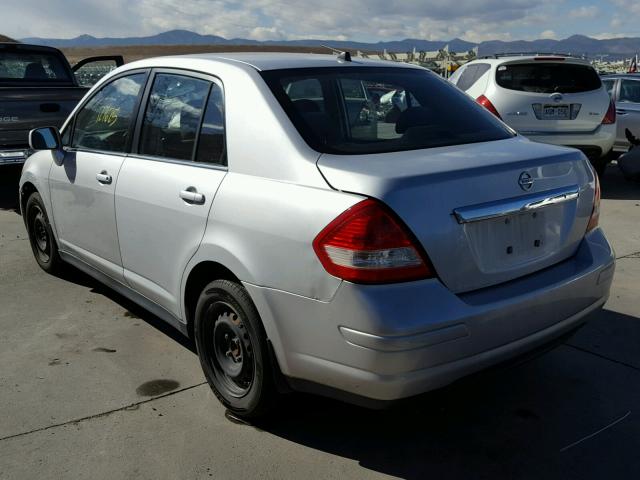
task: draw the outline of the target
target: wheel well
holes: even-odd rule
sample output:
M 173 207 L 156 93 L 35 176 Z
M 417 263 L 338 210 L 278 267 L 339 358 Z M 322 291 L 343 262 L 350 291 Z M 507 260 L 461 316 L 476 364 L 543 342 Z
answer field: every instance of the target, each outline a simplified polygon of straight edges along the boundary
M 188 331 L 190 337 L 193 338 L 193 319 L 199 297 L 206 285 L 212 281 L 221 279 L 233 281 L 239 283 L 239 279 L 227 268 L 221 264 L 211 261 L 207 261 L 199 264 L 192 269 L 187 280 L 185 288 L 184 305 Z
M 24 211 L 26 207 L 26 203 L 28 199 L 31 194 L 37 192 L 36 187 L 30 182 L 25 182 L 22 187 L 20 195 L 20 200 L 21 212 L 24 217 Z

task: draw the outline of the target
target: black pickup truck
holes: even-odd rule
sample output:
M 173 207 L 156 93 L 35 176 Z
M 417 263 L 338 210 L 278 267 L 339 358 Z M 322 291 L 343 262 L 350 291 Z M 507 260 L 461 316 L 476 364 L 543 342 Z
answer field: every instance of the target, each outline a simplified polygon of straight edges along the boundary
M 71 111 L 91 86 L 107 73 L 123 63 L 122 56 L 108 56 L 88 58 L 71 67 L 66 58 L 59 50 L 50 47 L 12 43 L 0 43 L 0 169 L 3 165 L 23 163 L 29 154 L 28 137 L 30 129 L 45 126 L 53 126 L 60 127 Z

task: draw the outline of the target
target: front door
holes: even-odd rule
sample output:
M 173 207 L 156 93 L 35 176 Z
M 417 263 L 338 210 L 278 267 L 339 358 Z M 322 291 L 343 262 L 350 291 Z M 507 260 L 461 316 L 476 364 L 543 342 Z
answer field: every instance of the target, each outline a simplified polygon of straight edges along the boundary
M 114 202 L 114 194 L 120 170 L 130 143 L 135 115 L 147 74 L 143 72 L 118 78 L 109 83 L 94 94 L 76 113 L 74 122 L 69 122 L 66 128 L 72 128 L 72 133 L 65 130 L 64 137 L 69 139 L 62 160 L 53 165 L 49 179 L 54 218 L 60 249 L 72 255 L 117 280 L 123 281 L 122 265 L 117 235 Z
M 138 292 L 163 307 L 175 316 L 180 318 L 180 284 L 185 267 L 200 245 L 215 194 L 226 173 L 222 87 L 209 77 L 172 71 L 163 71 L 155 73 L 143 116 L 139 121 L 139 141 L 123 165 L 116 190 L 116 215 L 125 279 Z

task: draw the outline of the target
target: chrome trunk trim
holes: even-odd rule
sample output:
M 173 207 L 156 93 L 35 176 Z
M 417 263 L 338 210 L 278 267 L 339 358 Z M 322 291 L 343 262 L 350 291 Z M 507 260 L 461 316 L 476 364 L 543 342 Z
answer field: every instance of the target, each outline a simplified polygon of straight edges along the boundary
M 577 199 L 580 193 L 577 184 L 573 186 L 557 189 L 547 191 L 499 201 L 485 203 L 472 206 L 457 208 L 452 212 L 460 224 L 475 222 L 532 211 L 544 208 Z

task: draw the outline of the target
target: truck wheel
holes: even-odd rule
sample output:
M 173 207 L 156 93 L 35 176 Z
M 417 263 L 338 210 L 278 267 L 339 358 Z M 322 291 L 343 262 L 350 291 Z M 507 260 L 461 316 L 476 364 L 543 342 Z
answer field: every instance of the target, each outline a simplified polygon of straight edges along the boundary
M 222 404 L 234 414 L 243 418 L 254 418 L 265 414 L 272 406 L 276 397 L 273 372 L 267 344 L 267 339 L 258 313 L 246 290 L 239 284 L 226 280 L 217 280 L 208 284 L 200 295 L 195 312 L 194 334 L 199 358 L 208 383 Z
M 52 274 L 59 273 L 62 268 L 63 264 L 58 252 L 58 248 L 51 228 L 41 196 L 36 191 L 30 195 L 27 201 L 25 210 L 26 214 L 26 224 L 31 247 L 35 258 L 39 266 L 48 273 Z

